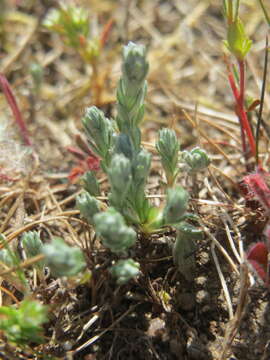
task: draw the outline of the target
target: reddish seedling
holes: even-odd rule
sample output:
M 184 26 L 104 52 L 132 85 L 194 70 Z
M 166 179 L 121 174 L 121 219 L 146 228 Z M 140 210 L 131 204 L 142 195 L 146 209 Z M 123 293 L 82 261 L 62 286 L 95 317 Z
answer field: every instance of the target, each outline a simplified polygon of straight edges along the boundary
M 75 183 L 77 179 L 89 170 L 96 171 L 100 169 L 100 162 L 99 158 L 96 157 L 85 142 L 81 137 L 82 136 L 77 135 L 76 138 L 77 147 L 70 146 L 66 149 L 75 156 L 77 160 L 77 166 L 76 166 L 71 170 L 69 175 L 68 178 L 71 183 Z

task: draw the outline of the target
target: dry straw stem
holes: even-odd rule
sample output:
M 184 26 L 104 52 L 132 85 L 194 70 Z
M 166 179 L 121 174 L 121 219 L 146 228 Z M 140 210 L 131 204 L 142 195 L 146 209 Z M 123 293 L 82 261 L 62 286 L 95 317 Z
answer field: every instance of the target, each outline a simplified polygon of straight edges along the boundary
M 228 353 L 230 351 L 232 343 L 236 335 L 239 330 L 243 317 L 245 313 L 245 309 L 248 302 L 248 293 L 250 282 L 249 284 L 248 270 L 246 264 L 242 263 L 240 271 L 240 292 L 239 292 L 237 308 L 233 317 L 227 325 L 225 334 L 224 339 L 224 343 L 221 354 L 219 360 L 223 360 L 227 359 Z

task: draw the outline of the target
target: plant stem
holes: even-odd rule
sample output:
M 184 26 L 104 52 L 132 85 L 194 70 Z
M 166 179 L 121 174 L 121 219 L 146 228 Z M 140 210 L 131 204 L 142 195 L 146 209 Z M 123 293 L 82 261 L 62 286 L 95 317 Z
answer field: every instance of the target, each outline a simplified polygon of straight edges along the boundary
M 256 146 L 255 141 L 249 121 L 245 109 L 244 103 L 245 83 L 245 61 L 243 60 L 239 60 L 238 65 L 239 63 L 240 79 L 240 93 L 239 98 L 237 102 L 239 114 L 241 120 L 240 120 L 248 138 L 251 151 L 254 157 L 256 157 Z
M 236 115 L 238 116 L 241 128 L 242 145 L 244 154 L 246 154 L 246 144 L 245 135 L 247 135 L 251 152 L 256 159 L 256 146 L 254 137 L 248 120 L 244 105 L 245 80 L 245 64 L 244 60 L 239 60 L 240 84 L 240 89 L 237 88 L 234 77 L 232 72 L 231 65 L 225 57 L 226 66 L 227 64 L 228 78 L 235 100 L 236 104 Z
M 21 132 L 22 137 L 25 143 L 25 145 L 30 146 L 32 145 L 25 122 L 24 121 L 20 110 L 18 106 L 10 85 L 5 75 L 1 74 L 0 75 L 0 85 L 8 103 L 12 111 L 15 121 L 18 125 Z
M 267 12 L 262 0 L 259 0 L 260 5 L 264 14 L 266 20 L 269 26 L 270 26 L 270 18 Z

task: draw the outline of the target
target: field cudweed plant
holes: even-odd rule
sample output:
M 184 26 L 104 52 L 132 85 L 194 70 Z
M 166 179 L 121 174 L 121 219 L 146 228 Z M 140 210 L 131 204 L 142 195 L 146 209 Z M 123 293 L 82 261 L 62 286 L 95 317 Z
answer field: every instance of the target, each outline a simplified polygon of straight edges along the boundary
M 88 108 L 82 121 L 86 132 L 90 148 L 100 159 L 101 168 L 107 174 L 110 187 L 108 198 L 108 208 L 104 212 L 98 197 L 100 190 L 94 173 L 90 172 L 84 176 L 85 193 L 77 197 L 77 206 L 80 210 L 82 215 L 94 228 L 103 245 L 109 249 L 120 258 L 111 268 L 112 275 L 117 278 L 117 283 L 122 284 L 139 274 L 139 263 L 130 258 L 131 248 L 135 247 L 140 235 L 150 240 L 152 234 L 163 232 L 170 227 L 177 229 L 177 239 L 173 251 L 175 263 L 179 266 L 179 271 L 189 280 L 193 277 L 189 272 L 193 270 L 194 258 L 194 246 L 193 241 L 202 237 L 202 231 L 187 221 L 191 219 L 196 221 L 196 216 L 187 212 L 188 204 L 190 196 L 184 188 L 176 184 L 180 172 L 179 161 L 182 161 L 187 169 L 194 173 L 208 166 L 209 158 L 204 150 L 197 148 L 180 154 L 180 143 L 173 129 L 165 128 L 160 131 L 156 146 L 167 181 L 166 185 L 167 193 L 165 203 L 159 207 L 153 206 L 146 194 L 147 181 L 151 168 L 151 154 L 142 145 L 140 128 L 144 116 L 147 87 L 146 77 L 149 67 L 146 57 L 146 50 L 144 46 L 130 42 L 123 50 L 122 74 L 117 87 L 117 117 L 113 120 L 108 119 L 101 110 L 94 106 Z

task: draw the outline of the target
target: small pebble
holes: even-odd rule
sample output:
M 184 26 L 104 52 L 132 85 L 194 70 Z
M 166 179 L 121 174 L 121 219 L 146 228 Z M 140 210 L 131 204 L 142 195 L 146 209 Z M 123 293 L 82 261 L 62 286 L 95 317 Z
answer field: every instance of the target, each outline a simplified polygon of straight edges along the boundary
M 200 261 L 201 265 L 206 265 L 209 261 L 210 260 L 209 253 L 205 252 L 202 252 L 200 256 Z
M 197 285 L 201 285 L 201 286 L 205 284 L 206 284 L 207 280 L 207 277 L 205 276 L 199 276 L 196 280 Z
M 209 303 L 210 299 L 210 293 L 205 290 L 199 290 L 196 295 L 196 299 L 197 303 L 201 304 L 205 304 Z

